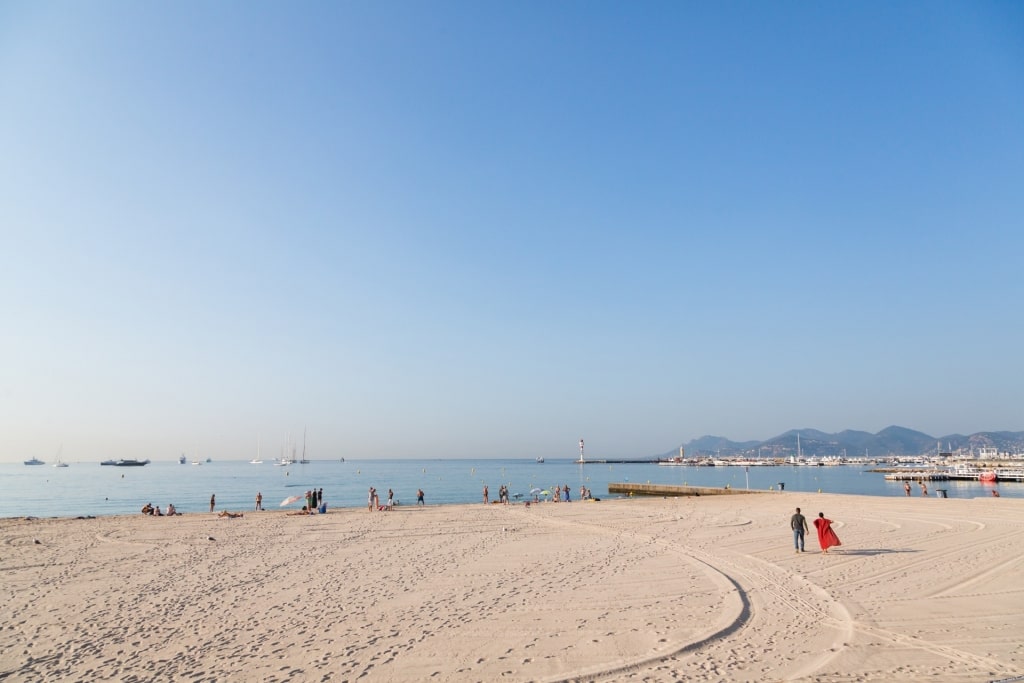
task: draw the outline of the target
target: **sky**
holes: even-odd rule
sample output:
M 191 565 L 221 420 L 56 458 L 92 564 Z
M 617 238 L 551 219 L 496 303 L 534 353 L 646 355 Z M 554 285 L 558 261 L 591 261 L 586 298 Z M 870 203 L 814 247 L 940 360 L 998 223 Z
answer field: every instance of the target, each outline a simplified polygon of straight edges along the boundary
M 13 2 L 0 3 L 0 461 L 133 457 L 270 458 L 305 438 L 310 458 L 574 458 L 581 437 L 591 458 L 648 458 L 707 434 L 756 441 L 796 428 L 878 431 L 893 424 L 935 435 L 1024 429 L 1024 124 L 1024 4 L 1009 2 L 347 2 Z

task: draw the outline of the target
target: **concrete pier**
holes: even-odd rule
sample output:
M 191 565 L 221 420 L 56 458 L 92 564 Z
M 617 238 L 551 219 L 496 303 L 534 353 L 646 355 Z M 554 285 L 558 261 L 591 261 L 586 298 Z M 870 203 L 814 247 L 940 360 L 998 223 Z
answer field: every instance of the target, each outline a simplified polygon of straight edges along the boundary
M 608 490 L 610 494 L 640 495 L 670 497 L 695 496 L 730 495 L 762 493 L 765 491 L 744 489 L 692 486 L 657 484 L 640 484 L 628 483 L 609 483 Z

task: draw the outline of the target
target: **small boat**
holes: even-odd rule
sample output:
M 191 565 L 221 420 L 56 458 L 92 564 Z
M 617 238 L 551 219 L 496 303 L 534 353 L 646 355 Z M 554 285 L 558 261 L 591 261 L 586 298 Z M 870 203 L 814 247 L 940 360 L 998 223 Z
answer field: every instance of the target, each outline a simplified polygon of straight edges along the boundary
M 185 455 L 186 454 L 181 454 L 178 460 L 179 464 L 185 464 L 187 463 L 187 459 Z
M 261 447 L 259 438 L 258 437 L 257 450 L 257 457 L 250 461 L 250 464 L 262 464 L 263 462 L 261 458 Z
M 997 473 L 994 471 L 984 471 L 978 475 L 979 482 L 991 483 L 997 481 Z
M 56 461 L 53 466 L 56 468 L 67 468 L 68 464 L 62 461 L 60 456 L 62 451 L 62 444 L 57 452 L 56 457 Z
M 34 457 L 29 460 L 23 461 L 25 465 L 30 466 L 41 465 L 45 464 L 45 462 Z
M 537 463 L 544 463 L 545 461 L 544 457 L 537 457 L 536 460 Z
M 143 466 L 149 464 L 150 460 L 146 459 L 141 461 L 136 459 L 120 459 L 114 462 L 107 461 L 100 464 L 112 464 L 115 466 L 123 467 L 134 466 Z

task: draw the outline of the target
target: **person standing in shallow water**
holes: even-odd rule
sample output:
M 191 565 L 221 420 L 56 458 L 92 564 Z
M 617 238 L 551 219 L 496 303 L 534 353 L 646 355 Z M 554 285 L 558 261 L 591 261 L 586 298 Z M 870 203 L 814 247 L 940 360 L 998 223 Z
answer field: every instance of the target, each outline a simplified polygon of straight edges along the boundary
M 262 509 L 262 496 L 261 492 L 256 493 L 255 510 L 260 512 Z
M 904 484 L 904 488 L 906 496 L 911 496 L 911 486 L 909 482 L 905 482 Z
M 210 505 L 210 513 L 214 512 L 215 506 L 215 494 L 211 494 Z
M 484 485 L 483 490 L 483 503 L 488 505 L 489 501 L 489 490 L 487 485 Z
M 823 554 L 828 554 L 828 547 L 841 546 L 840 540 L 831 527 L 832 520 L 825 518 L 823 513 L 819 512 L 819 517 L 813 521 L 817 531 L 819 542 Z
M 791 528 L 793 532 L 794 546 L 797 553 L 805 552 L 805 533 L 809 531 L 806 519 L 801 513 L 801 509 L 797 507 L 795 513 L 791 518 Z

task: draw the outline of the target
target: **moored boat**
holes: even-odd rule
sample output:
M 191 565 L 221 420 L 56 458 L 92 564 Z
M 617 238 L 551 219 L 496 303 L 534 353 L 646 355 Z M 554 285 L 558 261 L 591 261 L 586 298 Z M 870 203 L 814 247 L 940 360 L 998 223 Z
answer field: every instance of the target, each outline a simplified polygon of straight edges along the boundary
M 45 462 L 34 457 L 29 460 L 23 461 L 25 465 L 30 466 L 41 465 L 45 464 Z

